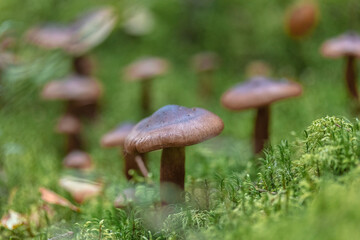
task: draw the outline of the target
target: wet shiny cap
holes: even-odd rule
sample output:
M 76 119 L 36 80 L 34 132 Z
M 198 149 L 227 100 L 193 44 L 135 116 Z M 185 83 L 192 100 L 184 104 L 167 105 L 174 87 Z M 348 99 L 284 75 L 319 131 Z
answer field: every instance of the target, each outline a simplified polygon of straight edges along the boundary
M 102 137 L 101 142 L 101 146 L 107 148 L 123 146 L 126 138 L 131 131 L 135 125 L 135 124 L 127 122 L 127 123 L 120 124 L 117 128 L 109 132 Z
M 192 59 L 192 64 L 195 71 L 200 72 L 205 72 L 215 70 L 218 66 L 218 57 L 216 53 L 210 52 L 201 52 L 203 53 L 196 54 Z
M 231 110 L 241 110 L 253 108 L 258 108 L 258 107 L 270 104 L 276 101 L 297 96 L 302 95 L 302 88 L 300 84 L 288 80 L 274 81 L 274 80 L 258 76 L 251 79 L 243 83 L 238 84 L 224 93 L 221 99 L 221 102 L 223 106 Z
M 137 81 L 146 80 L 159 76 L 163 75 L 168 72 L 169 65 L 168 61 L 164 59 L 157 57 L 151 57 L 149 58 L 144 58 L 137 61 L 129 65 L 125 68 L 124 74 L 125 79 L 129 81 Z
M 67 26 L 47 24 L 47 25 L 38 26 L 31 29 L 26 33 L 26 38 L 29 42 L 42 48 L 49 49 L 56 49 L 65 47 L 69 44 L 72 39 L 73 35 L 73 30 Z
M 91 168 L 92 164 L 92 161 L 90 155 L 80 150 L 75 150 L 71 152 L 64 158 L 63 163 L 63 165 L 67 168 L 79 169 L 83 169 L 83 170 Z
M 224 127 L 223 121 L 216 115 L 202 108 L 188 108 L 176 105 L 168 105 L 161 108 L 149 117 L 144 119 L 136 125 L 125 140 L 125 150 L 130 153 L 136 152 L 143 153 L 165 148 L 174 147 L 182 147 L 192 145 L 204 141 L 220 134 Z
M 326 41 L 321 47 L 321 52 L 323 56 L 330 58 L 335 58 L 347 56 L 353 56 L 360 57 L 360 35 L 354 32 L 348 32 L 335 38 Z
M 65 114 L 67 115 L 64 115 L 59 119 L 57 124 L 56 127 L 56 132 L 63 134 L 78 134 L 81 130 L 82 127 L 79 119 L 73 115 L 69 114 Z
M 93 101 L 91 100 L 96 100 L 100 97 L 102 93 L 102 89 L 98 81 L 93 78 L 75 75 L 70 76 L 63 79 L 57 80 L 52 81 L 46 84 L 43 89 L 41 94 L 42 98 L 50 100 L 88 100 Z

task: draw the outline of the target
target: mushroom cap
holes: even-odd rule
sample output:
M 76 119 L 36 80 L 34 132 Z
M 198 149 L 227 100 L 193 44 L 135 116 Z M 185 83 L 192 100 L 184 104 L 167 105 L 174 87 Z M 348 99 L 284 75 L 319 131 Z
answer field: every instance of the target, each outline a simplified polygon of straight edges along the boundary
M 258 76 L 252 78 L 248 81 L 238 84 L 224 93 L 221 99 L 222 105 L 227 108 L 233 110 L 241 110 L 253 108 L 257 108 L 262 106 L 267 105 L 279 100 L 288 98 L 298 96 L 302 94 L 302 88 L 300 84 L 288 80 L 274 81 L 274 80 Z
M 26 37 L 29 42 L 40 47 L 47 49 L 53 49 L 64 48 L 69 44 L 72 39 L 73 35 L 73 30 L 67 26 L 50 24 L 45 24 L 47 25 L 38 26 L 31 29 L 27 32 Z
M 317 22 L 318 16 L 318 6 L 312 3 L 302 3 L 292 7 L 291 8 L 287 15 L 285 23 L 287 25 L 285 26 L 290 36 L 295 37 L 302 37 L 306 35 L 313 29 Z
M 127 122 L 122 124 L 121 124 L 115 129 L 109 132 L 102 137 L 101 142 L 101 146 L 107 148 L 114 147 L 123 146 L 126 138 L 131 131 L 135 125 L 135 124 Z
M 102 184 L 97 183 L 81 179 L 74 178 L 70 177 L 62 177 L 59 182 L 60 186 L 70 193 L 76 202 L 81 203 L 88 199 L 96 196 L 100 194 L 102 190 Z
M 354 32 L 348 32 L 346 33 L 341 35 L 337 37 L 330 39 L 323 43 L 321 47 L 321 52 L 324 57 L 333 58 L 335 58 L 347 56 L 353 56 L 360 57 L 360 35 Z
M 142 120 L 136 125 L 125 140 L 125 151 L 129 153 L 137 152 L 144 153 L 160 149 L 172 147 L 182 147 L 192 145 L 203 141 L 218 135 L 220 134 L 224 127 L 223 121 L 216 115 L 202 108 L 188 108 L 176 105 L 168 105 L 161 108 L 149 117 Z
M 216 53 L 212 52 L 201 52 L 203 53 L 199 53 L 193 56 L 192 61 L 193 68 L 198 72 L 203 72 L 215 70 L 218 66 L 218 57 Z
M 65 114 L 67 115 L 63 115 L 58 121 L 56 128 L 56 132 L 63 134 L 78 134 L 81 130 L 82 127 L 79 119 L 73 115 L 69 114 Z
M 44 99 L 53 100 L 65 100 L 92 101 L 96 100 L 100 97 L 102 93 L 102 89 L 100 84 L 96 79 L 85 76 L 72 75 L 63 79 L 57 80 L 52 81 L 46 84 L 43 89 L 41 95 Z
M 75 55 L 80 55 L 88 51 L 101 43 L 110 33 L 114 27 L 117 19 L 114 10 L 110 7 L 103 7 L 94 9 L 82 15 L 71 27 L 73 34 L 71 41 L 65 46 L 65 50 L 69 53 Z
M 137 61 L 129 65 L 125 68 L 125 79 L 129 81 L 138 81 L 145 80 L 153 78 L 157 76 L 163 75 L 168 71 L 169 65 L 168 61 L 162 58 L 156 57 L 150 57 L 148 58 L 144 58 Z
M 71 152 L 64 158 L 63 163 L 63 165 L 68 168 L 81 169 L 87 169 L 91 168 L 92 164 L 92 161 L 90 155 L 85 152 L 79 150 L 75 150 Z

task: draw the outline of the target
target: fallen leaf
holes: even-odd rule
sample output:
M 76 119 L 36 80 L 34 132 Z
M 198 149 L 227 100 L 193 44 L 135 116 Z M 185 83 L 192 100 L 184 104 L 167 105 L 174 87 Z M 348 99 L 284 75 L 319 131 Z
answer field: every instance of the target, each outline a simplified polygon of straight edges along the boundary
M 65 177 L 60 179 L 59 183 L 61 187 L 62 187 L 70 193 L 76 202 L 81 203 L 86 200 L 92 197 L 94 197 L 100 194 L 102 190 L 102 184 L 89 181 L 70 177 Z
M 48 203 L 63 206 L 72 209 L 73 211 L 80 212 L 80 209 L 64 198 L 52 191 L 42 187 L 38 189 L 40 190 L 42 200 Z
M 4 215 L 1 219 L 1 225 L 10 230 L 13 230 L 20 226 L 25 224 L 26 223 L 25 219 L 21 214 L 14 211 L 13 210 L 9 210 L 8 214 Z

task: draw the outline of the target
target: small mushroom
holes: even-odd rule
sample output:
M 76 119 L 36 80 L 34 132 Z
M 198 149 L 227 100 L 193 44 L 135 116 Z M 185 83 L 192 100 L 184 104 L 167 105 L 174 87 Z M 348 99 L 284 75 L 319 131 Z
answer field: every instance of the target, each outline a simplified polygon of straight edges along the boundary
M 41 48 L 52 50 L 53 49 L 61 49 L 67 46 L 71 42 L 73 35 L 72 29 L 67 26 L 54 24 L 47 24 L 43 25 L 37 26 L 31 29 L 26 33 L 26 37 L 27 41 Z
M 285 19 L 285 27 L 289 35 L 294 38 L 300 38 L 305 36 L 314 28 L 317 23 L 318 19 L 318 6 L 313 3 L 308 2 L 304 2 L 290 7 Z
M 84 201 L 97 196 L 102 192 L 103 187 L 101 183 L 97 183 L 90 181 L 87 180 L 70 177 L 64 177 L 59 180 L 59 185 L 71 194 L 74 200 L 78 203 L 83 203 Z
M 218 57 L 216 53 L 210 52 L 205 52 L 197 54 L 192 58 L 192 64 L 194 69 L 198 75 L 199 81 L 199 91 L 200 95 L 204 97 L 208 97 L 212 95 L 213 89 L 213 84 L 212 80 L 213 76 L 213 72 L 217 69 L 218 65 Z
M 84 115 L 84 111 L 88 110 L 90 106 L 97 105 L 97 100 L 101 97 L 102 93 L 102 88 L 100 84 L 97 80 L 93 78 L 76 75 L 72 75 L 66 78 L 52 81 L 46 84 L 43 89 L 41 95 L 43 99 L 52 100 L 62 100 L 67 101 L 67 108 L 66 112 L 78 117 Z M 93 115 L 96 114 L 93 112 L 89 112 Z
M 150 111 L 151 99 L 150 95 L 151 89 L 151 80 L 159 76 L 166 74 L 169 68 L 169 64 L 167 60 L 157 57 L 151 57 L 149 58 L 144 58 L 137 61 L 129 65 L 125 69 L 124 78 L 129 81 L 141 81 L 141 89 L 142 87 L 141 94 L 142 98 L 141 103 L 144 117 L 148 115 Z
M 360 57 L 360 35 L 354 32 L 348 32 L 344 34 L 326 41 L 321 47 L 321 52 L 324 57 L 331 58 L 338 58 L 343 57 L 346 59 L 346 63 L 345 78 L 348 91 L 351 97 L 352 98 L 357 101 L 359 100 L 359 96 L 357 88 L 356 79 L 356 64 L 355 62 L 356 58 Z
M 92 166 L 92 161 L 90 155 L 80 150 L 73 150 L 65 157 L 63 161 L 63 165 L 67 168 L 83 170 L 87 170 L 91 168 Z
M 81 123 L 79 119 L 73 115 L 69 114 L 65 114 L 65 115 L 61 117 L 58 121 L 56 128 L 56 132 L 60 133 L 61 134 L 65 134 L 67 137 L 66 149 L 66 153 L 70 153 L 74 150 L 79 150 L 83 148 L 83 142 L 80 135 L 82 127 Z
M 160 181 L 160 196 L 163 204 L 171 203 L 175 203 L 183 201 L 183 196 L 185 172 L 185 147 L 207 140 L 220 134 L 224 126 L 222 120 L 216 115 L 202 108 L 188 108 L 176 105 L 168 105 L 161 108 L 149 117 L 142 120 L 132 129 L 125 141 L 125 152 L 133 154 L 145 153 L 156 150 L 163 149 L 161 158 Z
M 141 172 L 145 177 L 147 176 L 146 163 L 146 155 L 141 153 L 140 166 L 135 159 L 136 155 L 124 152 L 124 143 L 126 138 L 131 131 L 135 124 L 126 122 L 126 123 L 121 124 L 115 129 L 109 132 L 102 137 L 101 142 L 101 146 L 105 148 L 118 147 L 120 148 L 124 160 L 124 173 L 127 179 L 129 180 L 133 177 L 129 174 L 129 170 L 135 170 Z
M 272 103 L 284 99 L 301 95 L 302 93 L 302 88 L 300 84 L 285 80 L 277 81 L 267 78 L 258 76 L 252 78 L 248 81 L 236 85 L 224 93 L 221 99 L 222 105 L 230 110 L 239 111 L 253 108 L 257 108 L 257 114 L 255 122 L 254 139 L 254 152 L 257 153 L 261 152 L 269 138 L 270 105 Z

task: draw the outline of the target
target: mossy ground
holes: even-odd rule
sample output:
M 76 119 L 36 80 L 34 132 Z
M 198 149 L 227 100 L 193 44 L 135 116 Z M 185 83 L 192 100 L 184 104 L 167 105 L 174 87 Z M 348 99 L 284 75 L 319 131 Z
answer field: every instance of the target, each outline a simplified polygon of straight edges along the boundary
M 99 47 L 93 52 L 98 64 L 96 74 L 104 85 L 105 94 L 101 104 L 101 118 L 94 122 L 87 122 L 84 131 L 88 151 L 93 157 L 96 169 L 86 177 L 103 180 L 105 186 L 103 195 L 81 205 L 81 214 L 62 207 L 52 206 L 54 214 L 46 217 L 43 211 L 36 210 L 43 204 L 37 188 L 46 187 L 69 199 L 72 197 L 57 184 L 61 176 L 74 173 L 64 171 L 61 163 L 63 156 L 62 148 L 64 139 L 52 130 L 63 108 L 63 103 L 41 101 L 38 96 L 43 83 L 52 78 L 64 75 L 68 71 L 69 61 L 61 52 L 48 53 L 23 44 L 16 49 L 29 63 L 27 70 L 14 68 L 5 74 L 6 105 L 0 110 L 0 216 L 11 209 L 28 216 L 39 211 L 40 226 L 20 227 L 12 232 L 0 227 L 0 238 L 21 239 L 32 236 L 38 239 L 45 239 L 73 231 L 71 238 L 82 239 L 220 239 L 358 239 L 360 234 L 357 224 L 360 218 L 359 203 L 359 131 L 354 107 L 348 99 L 343 82 L 343 61 L 323 59 L 317 51 L 323 40 L 348 29 L 351 25 L 355 29 L 359 27 L 356 14 L 347 14 L 351 8 L 360 9 L 356 1 L 329 1 L 320 3 L 321 19 L 313 34 L 300 43 L 286 38 L 282 26 L 282 18 L 287 2 L 278 0 L 274 6 L 266 1 L 231 1 L 227 4 L 217 1 L 215 5 L 201 10 L 194 20 L 202 31 L 197 42 L 191 43 L 181 38 L 180 30 L 185 24 L 180 21 L 183 7 L 178 0 L 169 2 L 155 1 L 151 6 L 156 14 L 159 26 L 153 35 L 142 39 L 128 37 L 118 29 Z M 118 193 L 133 183 L 127 183 L 122 173 L 122 162 L 117 149 L 105 150 L 100 147 L 99 140 L 102 135 L 122 121 L 138 121 L 141 117 L 138 92 L 140 88 L 139 84 L 123 82 L 120 71 L 126 64 L 143 55 L 158 55 L 168 57 L 173 63 L 169 74 L 153 82 L 153 110 L 168 104 L 203 107 L 219 115 L 225 122 L 224 132 L 215 139 L 187 148 L 186 173 L 186 204 L 172 207 L 173 214 L 164 220 L 159 215 L 159 209 L 152 203 L 158 199 L 158 188 L 160 151 L 151 153 L 149 161 L 153 184 L 141 183 L 137 185 L 137 194 L 142 200 L 130 209 L 118 210 L 113 207 L 113 200 Z M 252 156 L 251 139 L 254 111 L 235 113 L 221 107 L 219 100 L 222 93 L 230 86 L 245 79 L 244 69 L 247 62 L 259 58 L 269 61 L 274 69 L 274 76 L 291 76 L 303 85 L 304 93 L 302 97 L 276 103 L 272 107 L 271 137 L 272 147 L 261 159 Z M 6 13 L 1 20 L 14 19 L 19 33 L 40 19 L 69 20 L 86 5 L 92 5 L 96 2 L 77 1 L 70 7 L 64 2 L 58 3 L 57 10 L 51 14 L 53 1 L 2 1 L 0 7 Z M 198 50 L 217 50 L 223 59 L 221 68 L 215 74 L 215 94 L 210 100 L 198 98 L 196 76 L 188 66 L 189 57 Z M 348 118 L 352 124 L 341 118 L 328 118 L 311 125 L 313 121 L 327 116 L 340 116 Z M 106 1 L 120 10 L 127 2 Z M 16 13 L 19 5 L 30 7 L 26 14 Z M 262 12 L 261 16 L 251 19 L 253 12 Z M 213 22 L 210 28 L 205 21 Z M 348 10 L 340 10 L 345 4 Z

